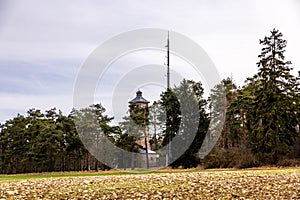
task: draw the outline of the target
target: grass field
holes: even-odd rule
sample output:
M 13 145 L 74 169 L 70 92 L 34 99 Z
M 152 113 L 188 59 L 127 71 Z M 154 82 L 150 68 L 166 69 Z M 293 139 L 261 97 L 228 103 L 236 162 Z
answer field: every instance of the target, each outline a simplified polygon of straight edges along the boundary
M 0 199 L 103 199 L 300 199 L 300 168 L 286 168 L 284 169 L 262 169 L 240 170 L 166 170 L 148 173 L 140 173 L 113 171 L 105 172 L 80 172 L 54 173 L 5 175 L 0 177 Z

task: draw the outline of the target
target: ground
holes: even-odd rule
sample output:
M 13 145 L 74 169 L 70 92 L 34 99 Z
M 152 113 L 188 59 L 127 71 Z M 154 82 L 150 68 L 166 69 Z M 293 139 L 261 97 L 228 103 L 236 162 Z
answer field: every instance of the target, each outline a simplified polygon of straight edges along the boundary
M 262 169 L 240 170 L 201 170 L 163 171 L 151 173 L 131 173 L 129 174 L 117 172 L 99 173 L 72 173 L 21 175 L 9 176 L 5 175 L 0 178 L 0 199 L 103 199 L 300 199 L 300 168 L 286 168 L 284 169 Z

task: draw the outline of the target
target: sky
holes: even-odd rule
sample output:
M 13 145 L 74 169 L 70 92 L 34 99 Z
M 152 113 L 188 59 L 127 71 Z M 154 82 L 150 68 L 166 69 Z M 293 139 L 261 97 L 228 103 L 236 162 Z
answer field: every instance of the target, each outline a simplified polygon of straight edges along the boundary
M 214 63 L 219 73 L 221 78 L 232 77 L 238 86 L 242 86 L 246 78 L 254 75 L 257 71 L 256 64 L 261 48 L 258 42 L 274 28 L 279 29 L 288 42 L 286 50 L 286 59 L 292 61 L 294 70 L 293 74 L 300 70 L 300 58 L 299 54 L 300 38 L 300 0 L 246 0 L 242 1 L 234 0 L 189 0 L 185 1 L 131 0 L 116 0 L 112 1 L 96 0 L 79 1 L 75 0 L 54 0 L 50 1 L 30 0 L 23 1 L 17 0 L 0 0 L 0 124 L 20 113 L 26 115 L 27 109 L 34 108 L 45 110 L 55 107 L 67 115 L 73 106 L 73 93 L 78 74 L 83 64 L 92 52 L 100 45 L 114 36 L 132 30 L 144 28 L 156 28 L 170 30 L 184 35 L 192 40 L 202 47 Z M 133 66 L 151 64 L 163 64 L 165 60 L 165 51 L 155 52 L 144 51 L 133 53 L 116 61 L 113 68 L 118 72 L 118 66 Z M 112 91 L 124 75 L 113 74 L 106 82 L 100 84 L 95 92 L 95 99 L 109 108 L 107 113 L 114 114 L 111 107 Z M 134 98 L 137 88 L 142 90 L 144 97 L 150 100 L 157 98 L 165 86 L 159 85 L 139 85 L 131 88 L 127 98 Z M 172 54 L 171 61 L 171 66 L 189 66 Z M 178 72 L 188 78 L 193 78 L 189 70 L 185 69 Z M 166 79 L 165 74 L 159 74 L 162 80 Z M 113 108 L 119 106 L 114 104 Z

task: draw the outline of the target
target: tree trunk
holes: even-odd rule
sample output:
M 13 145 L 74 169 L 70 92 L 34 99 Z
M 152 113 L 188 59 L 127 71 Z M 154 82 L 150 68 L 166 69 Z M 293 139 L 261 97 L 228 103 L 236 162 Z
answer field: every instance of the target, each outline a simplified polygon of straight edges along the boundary
M 149 168 L 149 163 L 148 150 L 147 138 L 146 129 L 145 130 L 145 141 L 146 155 L 146 166 L 148 170 Z

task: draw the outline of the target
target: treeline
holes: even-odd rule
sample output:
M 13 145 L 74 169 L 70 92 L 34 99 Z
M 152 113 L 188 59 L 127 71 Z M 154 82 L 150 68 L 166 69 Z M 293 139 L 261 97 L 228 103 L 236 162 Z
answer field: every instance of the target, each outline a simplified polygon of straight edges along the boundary
M 286 40 L 282 39 L 282 33 L 273 28 L 271 35 L 259 41 L 263 47 L 257 65 L 258 69 L 258 73 L 246 80 L 246 83 L 242 88 L 238 88 L 230 78 L 222 81 L 222 84 L 225 88 L 226 98 L 225 96 L 226 107 L 225 124 L 218 142 L 213 151 L 205 158 L 204 163 L 205 167 L 250 167 L 264 165 L 300 165 L 300 148 L 299 135 L 300 113 L 300 100 L 299 91 L 300 71 L 296 77 L 291 74 L 292 67 L 290 61 L 285 61 L 284 54 L 287 42 Z M 211 96 L 212 100 L 218 95 L 218 87 L 216 87 Z
M 144 140 L 144 128 L 148 129 L 148 138 L 149 145 L 148 149 L 155 151 L 161 156 L 157 163 L 156 167 L 160 167 L 165 166 L 165 159 L 166 152 L 161 149 L 174 139 L 175 141 L 170 149 L 169 164 L 172 168 L 181 167 L 187 168 L 194 167 L 200 164 L 200 158 L 196 155 L 206 134 L 209 124 L 209 116 L 206 110 L 208 103 L 203 97 L 204 90 L 201 84 L 190 80 L 184 80 L 181 84 L 173 89 L 162 93 L 160 100 L 153 104 L 150 108 L 152 114 L 148 118 L 147 127 L 138 125 L 134 121 L 130 116 L 125 116 L 118 126 L 113 126 L 109 123 L 114 119 L 105 115 L 105 108 L 99 104 L 95 104 L 79 110 L 73 109 L 68 116 L 63 115 L 60 111 L 54 108 L 43 112 L 37 109 L 30 109 L 25 116 L 19 114 L 12 119 L 8 120 L 0 126 L 0 173 L 20 173 L 62 171 L 107 170 L 113 168 L 125 169 L 129 168 L 133 169 L 139 167 L 136 156 L 120 155 L 112 148 L 105 146 L 104 138 L 106 138 L 114 145 L 125 150 L 125 151 L 138 153 L 144 149 L 143 144 L 139 141 Z M 107 158 L 109 160 L 107 165 L 100 162 Z M 184 126 L 180 129 L 180 122 L 184 122 Z M 151 130 L 155 123 L 156 131 Z M 138 121 L 145 120 L 142 115 Z M 174 136 L 179 136 L 175 140 Z M 197 131 L 193 134 L 190 132 Z
M 12 119 L 1 125 L 0 140 L 0 173 L 23 173 L 34 172 L 57 171 L 71 171 L 97 169 L 106 169 L 108 166 L 99 166 L 99 162 L 86 150 L 77 132 L 73 118 L 74 110 L 70 115 L 65 116 L 54 108 L 46 111 L 43 113 L 39 110 L 35 109 L 31 109 L 27 112 L 27 116 L 19 115 Z
M 186 168 L 195 167 L 201 164 L 206 168 L 217 167 L 251 167 L 263 165 L 295 165 L 300 164 L 300 147 L 299 132 L 300 110 L 300 71 L 296 77 L 291 74 L 291 61 L 285 61 L 284 53 L 287 41 L 282 39 L 282 35 L 279 31 L 274 29 L 269 36 L 260 41 L 263 47 L 257 64 L 258 73 L 247 79 L 244 86 L 238 87 L 232 78 L 225 79 L 211 91 L 210 97 L 205 100 L 202 83 L 184 79 L 181 84 L 162 93 L 161 98 L 151 105 L 147 123 L 143 123 L 148 130 L 149 148 L 160 155 L 159 165 L 163 166 L 168 160 L 168 165 L 174 168 L 181 167 Z M 113 152 L 106 152 L 107 157 L 116 158 L 110 162 L 119 164 L 107 166 L 93 157 L 101 150 L 101 137 L 106 137 L 113 144 L 129 152 L 139 152 L 144 148 L 139 141 L 144 137 L 144 131 L 136 130 L 131 117 L 126 116 L 118 126 L 111 126 L 110 122 L 114 119 L 105 115 L 105 108 L 99 103 L 80 110 L 73 109 L 67 117 L 55 109 L 48 110 L 43 113 L 36 109 L 29 110 L 26 116 L 19 115 L 1 125 L 0 138 L 0 173 L 19 173 L 52 171 L 103 170 L 113 167 L 122 168 L 136 168 L 135 157 L 116 157 Z M 83 142 L 94 147 L 93 156 L 85 147 Z M 216 143 L 209 155 L 210 147 Z M 163 148 L 172 141 L 172 145 Z M 139 118 L 144 122 L 145 118 Z

